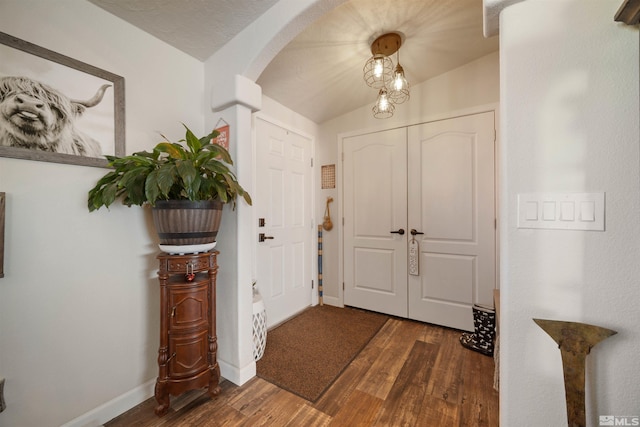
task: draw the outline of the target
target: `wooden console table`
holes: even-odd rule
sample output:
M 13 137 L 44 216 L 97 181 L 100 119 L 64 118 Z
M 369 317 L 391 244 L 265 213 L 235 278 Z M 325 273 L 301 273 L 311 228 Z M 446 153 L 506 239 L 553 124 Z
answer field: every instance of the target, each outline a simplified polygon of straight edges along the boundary
M 208 393 L 212 398 L 220 393 L 219 381 L 220 372 L 217 360 L 216 311 L 216 290 L 217 258 L 218 251 L 214 251 L 196 254 L 172 255 L 163 253 L 157 256 L 159 263 L 158 275 L 160 286 L 160 344 L 158 352 L 159 375 L 155 387 L 155 397 L 158 403 L 155 412 L 159 417 L 166 414 L 170 405 L 170 395 L 177 396 L 188 390 L 208 387 Z

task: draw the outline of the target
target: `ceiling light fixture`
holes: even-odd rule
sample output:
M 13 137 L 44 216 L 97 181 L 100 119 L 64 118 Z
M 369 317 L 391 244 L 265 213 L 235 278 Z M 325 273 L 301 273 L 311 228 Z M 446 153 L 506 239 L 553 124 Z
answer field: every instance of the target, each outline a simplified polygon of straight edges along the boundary
M 364 73 L 364 79 L 368 86 L 379 90 L 385 86 L 385 81 L 390 81 L 392 77 L 393 67 L 393 62 L 389 57 L 379 53 L 373 55 L 365 64 L 363 69 Z
M 409 86 L 405 76 L 403 67 L 399 64 L 399 50 L 402 43 L 402 37 L 399 33 L 394 32 L 384 34 L 376 38 L 371 44 L 372 57 L 367 60 L 363 69 L 364 75 L 364 79 L 368 86 L 378 90 L 378 96 L 377 101 L 373 109 L 374 117 L 379 118 L 388 118 L 393 115 L 395 108 L 395 104 L 399 104 L 405 102 L 409 97 Z M 394 64 L 390 57 L 393 53 L 397 54 L 397 64 L 394 69 Z
M 391 88 L 389 95 L 392 101 L 396 104 L 400 104 L 404 102 L 409 99 L 409 88 L 408 83 L 404 74 L 404 70 L 399 61 L 399 50 L 397 53 L 397 64 L 394 73 L 393 79 L 391 83 Z
M 388 118 L 392 116 L 394 112 L 395 107 L 388 95 L 386 88 L 383 87 L 379 90 L 379 94 L 376 103 L 373 108 L 373 113 L 375 118 Z

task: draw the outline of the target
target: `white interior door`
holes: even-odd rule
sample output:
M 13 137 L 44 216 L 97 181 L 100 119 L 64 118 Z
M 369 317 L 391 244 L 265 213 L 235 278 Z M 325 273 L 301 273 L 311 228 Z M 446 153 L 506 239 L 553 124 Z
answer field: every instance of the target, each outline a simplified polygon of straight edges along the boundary
M 344 304 L 403 317 L 407 317 L 407 244 L 406 235 L 407 213 L 406 195 L 407 187 L 406 172 L 407 160 L 406 129 L 404 128 L 346 138 L 343 143 L 344 161 L 343 173 L 344 223 L 343 231 L 344 245 Z
M 312 140 L 256 117 L 256 187 L 254 203 L 258 224 L 256 240 L 257 244 L 256 255 L 257 259 L 256 272 L 257 286 L 263 298 L 267 314 L 268 327 L 279 323 L 307 307 L 311 304 L 312 247 L 311 180 L 311 141 Z M 264 240 L 259 242 L 259 234 L 263 234 Z
M 409 275 L 409 318 L 466 330 L 473 330 L 472 305 L 476 303 L 491 305 L 495 279 L 495 225 L 494 116 L 492 112 L 485 113 L 428 123 L 410 127 L 408 135 L 409 148 L 408 205 L 409 228 L 421 233 L 414 236 L 418 244 L 419 275 Z
M 494 112 L 489 112 L 352 137 L 343 139 L 344 275 L 344 304 L 465 330 L 473 330 L 471 306 L 475 303 L 492 305 L 492 293 L 495 286 L 495 229 Z M 410 250 L 413 238 L 418 243 L 416 252 L 417 270 L 410 268 Z M 390 233 L 404 229 L 404 234 Z

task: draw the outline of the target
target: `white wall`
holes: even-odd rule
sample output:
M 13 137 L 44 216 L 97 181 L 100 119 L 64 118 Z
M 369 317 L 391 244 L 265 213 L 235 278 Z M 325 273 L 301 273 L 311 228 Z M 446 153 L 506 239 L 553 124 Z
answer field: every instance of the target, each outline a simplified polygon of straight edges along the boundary
M 374 118 L 371 111 L 376 94 L 372 91 L 371 104 L 324 123 L 320 125 L 319 142 L 316 147 L 317 165 L 335 164 L 338 175 L 342 166 L 339 160 L 338 143 L 341 134 L 380 130 L 420 123 L 445 118 L 481 107 L 496 108 L 499 97 L 499 56 L 496 52 L 422 83 L 411 88 L 411 99 L 403 104 L 396 106 L 394 117 L 382 120 Z M 331 231 L 323 233 L 323 277 L 324 301 L 330 304 L 341 304 L 341 287 L 339 279 L 339 250 L 341 243 L 337 226 Z M 340 181 L 334 189 L 321 190 L 317 185 L 316 202 L 316 217 L 321 220 L 327 197 L 333 197 L 335 202 L 332 206 L 333 222 L 339 224 L 341 213 L 339 191 Z
M 87 192 L 107 170 L 103 169 L 5 158 L 0 158 L 0 190 L 7 194 L 4 278 L 0 279 L 0 377 L 6 377 L 5 393 L 7 409 L 0 414 L 0 427 L 58 426 L 114 399 L 119 400 L 123 411 L 151 394 L 157 371 L 159 291 L 155 277 L 157 242 L 149 228 L 148 218 L 143 209 L 118 206 L 89 213 L 86 207 Z M 183 136 L 181 120 L 199 134 L 204 124 L 203 64 L 142 32 L 83 0 L 0 0 L 0 29 L 9 34 L 112 72 L 125 78 L 126 102 L 126 153 L 149 148 L 160 140 L 159 131 L 171 138 Z M 95 424 L 91 415 L 83 419 L 83 425 Z
M 543 426 L 567 424 L 560 352 L 552 339 L 533 322 L 532 317 L 589 323 L 615 330 L 619 333 L 595 346 L 587 358 L 587 425 L 598 425 L 598 415 L 639 415 L 640 351 L 640 285 L 640 211 L 639 128 L 639 29 L 614 22 L 613 18 L 621 3 L 617 0 L 528 0 L 507 8 L 502 12 L 500 30 L 501 62 L 501 112 L 504 179 L 502 183 L 503 207 L 502 237 L 501 426 Z M 606 232 L 517 229 L 516 196 L 526 192 L 606 192 Z
M 286 107 L 274 100 L 264 95 L 262 96 L 262 107 L 259 113 L 261 116 L 270 118 L 274 124 L 279 124 L 302 135 L 316 138 L 320 127 L 314 122 Z

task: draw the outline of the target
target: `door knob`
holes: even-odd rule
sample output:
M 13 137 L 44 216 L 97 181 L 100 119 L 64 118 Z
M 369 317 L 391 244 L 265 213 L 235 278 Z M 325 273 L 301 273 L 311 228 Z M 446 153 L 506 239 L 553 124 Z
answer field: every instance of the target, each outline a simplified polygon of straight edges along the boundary
M 411 229 L 410 234 L 414 236 L 417 235 L 422 235 L 425 233 L 421 232 L 416 231 L 418 230 L 412 229 Z
M 391 231 L 390 233 L 402 235 L 404 235 L 405 232 L 404 229 L 400 228 L 399 230 L 395 231 Z
M 259 242 L 264 242 L 266 240 L 270 239 L 274 239 L 274 237 L 272 236 L 266 236 L 265 233 L 259 233 Z

